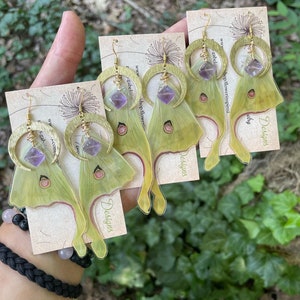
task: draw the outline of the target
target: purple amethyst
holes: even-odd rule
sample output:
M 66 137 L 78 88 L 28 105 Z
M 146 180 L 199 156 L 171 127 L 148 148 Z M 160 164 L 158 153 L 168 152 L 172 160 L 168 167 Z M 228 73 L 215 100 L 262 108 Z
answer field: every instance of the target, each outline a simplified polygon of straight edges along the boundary
M 247 73 L 248 74 L 252 77 L 254 77 L 261 73 L 262 69 L 263 69 L 263 65 L 256 59 L 253 59 L 245 68 L 245 70 Z
M 127 101 L 127 99 L 126 95 L 122 93 L 122 92 L 118 90 L 118 91 L 115 92 L 111 95 L 110 99 L 116 108 L 119 109 L 126 105 Z
M 170 86 L 165 85 L 164 87 L 160 89 L 157 95 L 157 96 L 163 103 L 167 104 L 171 102 L 174 98 L 175 97 L 175 93 L 174 90 L 169 87 Z
M 34 147 L 31 147 L 27 153 L 24 158 L 24 160 L 28 162 L 32 165 L 36 167 L 37 167 L 46 159 L 45 154 L 38 149 Z
M 89 137 L 90 138 L 87 138 L 83 145 L 83 151 L 88 154 L 92 156 L 96 156 L 99 152 L 101 149 L 101 144 L 97 141 Z
M 215 75 L 217 70 L 216 71 L 216 66 L 210 62 L 206 62 L 202 64 L 199 70 L 199 75 L 205 80 L 209 80 Z

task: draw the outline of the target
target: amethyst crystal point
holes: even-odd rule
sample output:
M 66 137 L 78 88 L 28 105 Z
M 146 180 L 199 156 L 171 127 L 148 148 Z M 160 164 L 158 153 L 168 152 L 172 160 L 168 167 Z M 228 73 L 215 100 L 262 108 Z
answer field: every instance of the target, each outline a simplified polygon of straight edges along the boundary
M 206 61 L 208 62 L 203 63 L 200 68 L 199 71 L 199 75 L 205 80 L 210 80 L 215 74 L 217 70 L 216 71 L 216 66 L 210 62 Z
M 96 156 L 99 152 L 101 149 L 101 144 L 97 141 L 89 137 L 90 138 L 87 138 L 83 145 L 83 151 L 88 154 L 92 156 Z
M 262 71 L 263 67 L 263 66 L 257 59 L 253 59 L 245 68 L 246 73 L 253 77 L 257 76 Z
M 110 99 L 116 108 L 119 109 L 126 105 L 127 101 L 127 98 L 125 94 L 118 90 L 112 94 L 110 98 Z
M 46 159 L 45 154 L 38 149 L 34 147 L 31 147 L 27 153 L 24 158 L 24 160 L 28 162 L 32 165 L 36 167 L 37 167 Z
M 157 95 L 157 96 L 163 103 L 167 104 L 171 102 L 174 98 L 175 97 L 175 93 L 173 89 L 172 89 L 167 85 L 164 86 L 164 87 L 160 89 Z

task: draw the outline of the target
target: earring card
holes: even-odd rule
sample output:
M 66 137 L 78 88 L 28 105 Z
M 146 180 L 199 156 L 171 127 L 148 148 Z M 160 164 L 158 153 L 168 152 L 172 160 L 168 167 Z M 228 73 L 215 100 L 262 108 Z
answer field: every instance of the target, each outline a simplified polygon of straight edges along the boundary
M 183 33 L 163 33 L 159 34 L 143 34 L 115 36 L 103 36 L 99 37 L 99 41 L 102 71 L 114 66 L 115 59 L 117 57 L 119 65 L 128 67 L 133 70 L 142 79 L 144 74 L 153 66 L 163 62 L 164 47 L 170 62 L 185 72 L 183 60 L 185 49 L 185 39 Z M 156 176 L 159 184 L 164 184 L 178 182 L 197 180 L 199 179 L 199 175 L 196 150 L 196 146 L 193 146 L 185 152 L 173 153 L 165 153 L 161 154 L 155 164 Z M 141 98 L 138 108 L 141 121 L 146 131 L 152 115 L 153 107 Z M 139 187 L 143 176 L 143 171 L 142 164 L 136 156 L 132 154 L 126 154 L 127 159 L 134 161 L 135 169 L 139 176 L 127 186 L 128 188 Z M 150 82 L 147 91 L 151 100 L 155 101 L 158 90 L 160 79 L 159 75 L 153 78 Z M 113 80 L 104 84 L 104 88 L 108 90 L 114 87 Z M 132 82 L 128 81 L 128 88 L 130 91 L 134 90 Z M 163 46 L 163 39 L 166 46 Z M 117 43 L 113 44 L 116 39 Z
M 83 108 L 85 112 L 98 114 L 105 117 L 105 113 L 100 85 L 98 81 L 90 81 L 88 82 L 76 83 L 23 90 L 7 92 L 6 97 L 12 131 L 13 132 L 22 124 L 26 124 L 27 112 L 30 106 L 31 122 L 42 122 L 51 125 L 56 131 L 59 136 L 61 144 L 61 151 L 58 159 L 58 163 L 71 187 L 78 199 L 79 190 L 80 160 L 71 155 L 64 145 L 64 134 L 68 122 L 78 115 L 78 109 L 81 97 L 80 91 L 84 91 L 82 102 Z M 72 206 L 62 203 L 52 195 L 56 202 L 49 206 L 34 208 L 27 207 L 27 213 L 33 250 L 33 254 L 38 254 L 72 246 L 72 240 L 76 227 L 76 217 L 73 212 Z M 91 223 L 93 218 L 96 226 L 104 238 L 108 238 L 126 234 L 126 228 L 121 199 L 119 191 L 115 191 L 113 194 L 100 197 L 94 202 Z M 39 141 L 43 143 L 45 147 L 55 153 L 55 148 L 53 139 L 43 132 L 38 132 Z M 90 124 L 91 128 L 104 139 L 108 138 L 105 130 L 99 126 L 94 124 Z M 24 146 L 28 147 L 28 142 L 25 136 L 20 139 L 17 145 L 16 150 L 18 156 L 20 155 L 20 151 Z M 76 148 L 83 133 L 79 130 L 75 132 L 74 144 Z M 36 195 L 24 195 L 24 204 L 26 201 L 26 197 L 33 197 Z M 90 242 L 86 238 L 84 242 Z M 79 202 L 84 203 L 82 199 Z
M 225 115 L 227 122 L 227 127 L 226 134 L 220 146 L 220 155 L 229 155 L 234 153 L 229 147 L 230 133 L 230 113 L 239 78 L 232 66 L 229 59 L 231 50 L 236 41 L 249 33 L 249 24 L 252 25 L 253 35 L 263 40 L 270 46 L 269 37 L 267 7 L 252 7 L 250 8 L 210 9 L 187 12 L 187 19 L 189 43 L 202 38 L 204 29 L 206 29 L 207 39 L 211 39 L 221 45 L 225 52 L 228 58 L 228 63 L 227 70 L 223 76 L 219 81 L 219 86 L 224 97 Z M 272 108 L 268 110 L 260 113 L 247 113 L 240 117 L 236 125 L 236 135 L 243 145 L 251 152 L 255 152 L 275 150 L 280 148 L 277 124 L 276 109 Z M 205 132 L 200 141 L 199 146 L 201 157 L 206 157 L 210 151 L 211 147 L 217 136 L 217 128 L 213 120 L 206 118 L 200 118 L 199 121 L 203 127 Z M 237 65 L 241 68 L 247 54 L 247 48 L 243 47 L 239 53 L 237 60 Z M 214 61 L 220 66 L 220 59 L 214 51 L 210 51 Z M 195 52 L 195 57 L 192 57 L 192 65 L 197 55 Z M 262 51 L 258 48 L 257 51 Z M 258 54 L 263 55 L 263 53 Z

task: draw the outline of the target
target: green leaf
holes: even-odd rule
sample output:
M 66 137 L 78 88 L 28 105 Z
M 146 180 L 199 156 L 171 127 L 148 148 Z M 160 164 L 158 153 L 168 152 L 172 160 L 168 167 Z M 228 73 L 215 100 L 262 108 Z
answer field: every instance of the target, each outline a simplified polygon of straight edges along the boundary
M 300 198 L 298 197 L 290 191 L 286 191 L 280 194 L 276 194 L 268 193 L 267 197 L 268 201 L 272 206 L 275 212 L 279 215 L 283 215 L 288 212 L 289 212 L 294 209 L 294 208 L 297 204 L 298 203 Z
M 220 211 L 226 218 L 229 222 L 230 222 L 240 217 L 241 213 L 241 204 L 239 200 L 239 199 L 235 193 L 231 193 L 224 196 L 220 201 L 218 205 L 218 211 Z
M 253 239 L 258 235 L 260 231 L 260 227 L 258 223 L 254 221 L 242 219 L 240 219 L 240 220 L 247 230 L 250 238 Z
M 277 5 L 277 9 L 280 15 L 285 16 L 289 15 L 288 14 L 288 8 L 282 1 L 278 1 Z
M 207 250 L 215 252 L 221 251 L 223 248 L 227 240 L 227 236 L 226 225 L 221 223 L 215 225 L 208 229 L 208 230 L 204 236 L 202 241 L 201 248 L 203 250 Z
M 297 266 L 289 266 L 288 265 L 287 270 L 285 275 L 280 277 L 277 283 L 277 286 L 285 293 L 289 295 L 299 295 L 300 293 L 300 287 L 299 283 L 300 273 L 300 268 Z
M 247 268 L 251 273 L 259 275 L 263 279 L 264 283 L 264 287 L 269 287 L 275 284 L 281 276 L 281 275 L 284 270 L 284 260 L 283 258 L 267 253 L 257 252 L 247 258 Z
M 244 205 L 250 202 L 254 198 L 254 194 L 250 186 L 245 182 L 243 182 L 235 188 L 235 192 L 239 197 L 242 204 Z
M 262 191 L 264 184 L 264 176 L 260 174 L 255 177 L 251 178 L 247 180 L 247 183 L 251 188 L 253 192 L 260 193 Z

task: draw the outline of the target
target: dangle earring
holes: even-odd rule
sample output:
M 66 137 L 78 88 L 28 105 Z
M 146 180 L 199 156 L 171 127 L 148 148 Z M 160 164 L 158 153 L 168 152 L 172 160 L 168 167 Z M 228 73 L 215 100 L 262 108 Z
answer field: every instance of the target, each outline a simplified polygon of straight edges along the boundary
M 73 238 L 73 247 L 84 255 L 86 251 L 86 248 L 82 237 L 85 229 L 85 218 L 77 199 L 66 177 L 56 161 L 57 161 L 61 146 L 59 137 L 54 128 L 45 123 L 32 121 L 31 107 L 31 95 L 30 102 L 27 114 L 27 122 L 23 124 L 13 131 L 8 143 L 8 151 L 12 160 L 16 166 L 10 196 L 10 204 L 19 208 L 28 207 L 35 208 L 41 206 L 49 206 L 55 203 L 61 203 L 69 205 L 73 208 L 74 216 L 77 226 L 75 235 Z M 40 135 L 45 134 L 50 137 L 55 145 L 55 153 L 53 154 L 48 150 L 45 144 L 36 133 L 37 131 Z M 20 157 L 18 157 L 16 149 L 21 138 L 26 135 L 27 142 L 22 147 Z
M 91 241 L 91 246 L 96 256 L 103 259 L 107 253 L 106 245 L 94 219 L 93 214 L 93 207 L 96 201 L 100 199 L 102 195 L 109 195 L 118 190 L 133 179 L 134 171 L 126 161 L 113 147 L 113 131 L 109 124 L 105 118 L 95 113 L 86 113 L 84 110 L 84 90 L 79 89 L 80 101 L 78 108 L 78 115 L 71 120 L 68 124 L 65 131 L 65 144 L 70 153 L 80 161 L 79 194 L 81 204 L 87 216 L 87 226 L 85 234 Z M 74 147 L 73 138 L 74 134 L 78 127 L 81 127 L 82 136 L 79 145 L 79 152 Z M 108 141 L 95 132 L 91 126 L 91 122 L 97 124 L 105 130 L 108 137 Z
M 263 112 L 269 109 L 274 108 L 283 101 L 283 99 L 278 89 L 270 71 L 272 60 L 271 50 L 268 44 L 262 39 L 254 36 L 252 24 L 250 22 L 248 33 L 247 35 L 238 39 L 233 46 L 231 50 L 230 57 L 231 64 L 235 72 L 241 77 L 237 85 L 230 113 L 230 146 L 242 163 L 249 163 L 251 158 L 249 151 L 246 148 L 239 140 L 236 133 L 236 126 L 240 117 L 246 114 Z M 236 62 L 239 49 L 246 46 L 248 47 L 248 54 L 242 70 L 238 67 Z M 263 59 L 256 50 L 256 47 L 260 49 L 264 56 Z M 249 20 L 251 19 L 251 15 L 249 15 Z
M 187 89 L 187 84 L 185 74 L 176 66 L 168 62 L 168 54 L 165 50 L 165 40 L 163 37 L 162 42 L 163 55 L 162 62 L 153 66 L 147 71 L 143 77 L 143 94 L 146 101 L 154 107 L 147 131 L 147 135 L 151 148 L 154 163 L 153 165 L 154 173 L 156 173 L 156 163 L 159 157 L 165 153 L 174 153 L 186 151 L 191 147 L 197 144 L 202 134 L 202 130 L 199 126 L 197 121 L 185 100 Z M 158 215 L 164 214 L 166 207 L 166 200 L 160 190 L 156 175 L 152 185 L 153 203 L 153 208 Z M 159 85 L 154 103 L 150 98 L 148 92 L 148 85 L 153 77 L 161 73 Z
M 103 71 L 98 78 L 102 87 L 106 109 L 106 116 L 113 129 L 114 135 L 114 146 L 122 155 L 127 154 L 133 154 L 139 157 L 143 165 L 143 180 L 137 202 L 139 207 L 144 214 L 149 214 L 151 206 L 150 199 L 150 190 L 153 182 L 152 161 L 152 157 L 150 147 L 138 112 L 137 107 L 142 96 L 142 85 L 140 79 L 135 72 L 128 68 L 119 65 L 119 59 L 115 48 L 118 44 L 118 40 L 114 39 L 112 46 L 113 53 L 115 57 L 114 66 Z M 110 78 L 114 78 L 113 86 L 110 90 L 105 87 L 105 84 Z M 135 85 L 135 96 L 129 88 L 128 80 Z
M 197 118 L 204 117 L 213 121 L 217 127 L 218 134 L 216 139 L 213 143 L 210 151 L 205 160 L 205 169 L 210 170 L 217 165 L 220 159 L 219 156 L 219 148 L 225 134 L 226 125 L 225 116 L 225 110 L 222 95 L 219 86 L 218 81 L 225 73 L 227 66 L 227 57 L 222 47 L 215 41 L 207 38 L 207 29 L 212 18 L 209 15 L 209 19 L 202 33 L 202 39 L 199 39 L 191 43 L 186 50 L 185 55 L 185 65 L 189 75 L 188 88 L 188 93 L 186 99 L 194 114 Z M 209 49 L 217 53 L 221 61 L 221 66 L 219 71 L 217 70 L 217 66 L 212 60 Z M 200 56 L 191 67 L 191 58 L 195 51 L 200 50 Z

